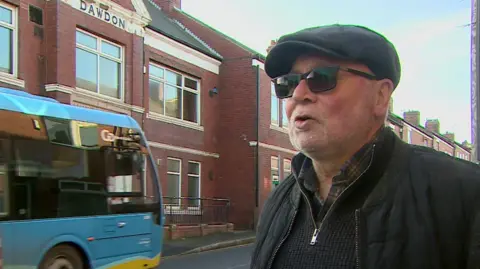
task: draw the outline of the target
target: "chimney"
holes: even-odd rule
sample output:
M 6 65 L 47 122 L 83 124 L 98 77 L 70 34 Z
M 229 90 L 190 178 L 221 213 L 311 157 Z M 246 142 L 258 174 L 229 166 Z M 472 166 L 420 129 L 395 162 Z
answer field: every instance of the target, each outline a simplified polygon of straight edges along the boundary
M 440 124 L 438 119 L 428 119 L 425 124 L 425 128 L 430 131 L 436 133 L 440 133 Z
M 408 112 L 404 112 L 404 120 L 409 123 L 415 126 L 419 126 L 420 124 L 420 112 L 418 111 L 406 111 Z
M 176 8 L 181 9 L 181 0 L 153 0 L 162 10 L 163 11 L 168 14 L 169 13 L 173 11 L 175 7 Z
M 276 40 L 271 40 L 270 44 L 266 51 L 267 51 L 268 54 L 269 52 L 276 44 Z
M 454 142 L 455 140 L 455 135 L 454 133 L 446 132 L 444 135 L 446 138 Z

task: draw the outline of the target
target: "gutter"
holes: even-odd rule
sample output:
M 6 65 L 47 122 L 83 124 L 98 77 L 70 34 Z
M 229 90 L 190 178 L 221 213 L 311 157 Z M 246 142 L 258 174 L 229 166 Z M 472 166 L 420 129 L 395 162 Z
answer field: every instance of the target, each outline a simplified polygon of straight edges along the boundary
M 259 149 L 259 124 L 260 102 L 260 69 L 259 65 L 257 65 L 253 68 L 255 68 L 256 80 L 256 103 L 255 126 L 255 133 L 256 139 L 255 139 L 257 142 L 254 148 L 254 153 L 255 153 L 254 157 L 255 165 L 255 183 L 254 187 L 255 191 L 255 207 L 258 208 L 259 204 Z

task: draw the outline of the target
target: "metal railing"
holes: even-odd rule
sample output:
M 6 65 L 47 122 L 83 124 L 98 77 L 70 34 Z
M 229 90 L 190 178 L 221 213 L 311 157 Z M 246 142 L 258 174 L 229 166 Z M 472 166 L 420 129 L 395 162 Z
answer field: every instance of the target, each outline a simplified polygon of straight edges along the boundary
M 228 222 L 230 203 L 230 199 L 216 198 L 204 198 L 182 197 L 173 197 L 163 196 L 163 205 L 165 217 L 165 225 L 177 224 L 178 225 L 187 225 L 210 224 L 224 224 Z

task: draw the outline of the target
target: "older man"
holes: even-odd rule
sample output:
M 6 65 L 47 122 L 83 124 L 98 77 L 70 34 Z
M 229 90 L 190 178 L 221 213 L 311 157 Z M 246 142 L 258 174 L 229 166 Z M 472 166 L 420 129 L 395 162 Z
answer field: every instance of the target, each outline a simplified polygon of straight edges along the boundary
M 265 204 L 257 229 L 257 240 L 251 263 L 253 269 L 314 268 L 410 269 L 445 268 L 480 268 L 480 220 L 477 216 L 480 190 L 480 172 L 477 165 L 457 159 L 429 148 L 409 145 L 403 142 L 384 124 L 388 113 L 389 100 L 400 79 L 400 62 L 394 46 L 383 36 L 365 27 L 346 25 L 330 25 L 307 29 L 281 37 L 268 54 L 265 64 L 266 73 L 273 79 L 277 96 L 286 99 L 286 113 L 289 120 L 289 134 L 291 142 L 300 152 L 292 161 L 293 173 L 280 184 Z

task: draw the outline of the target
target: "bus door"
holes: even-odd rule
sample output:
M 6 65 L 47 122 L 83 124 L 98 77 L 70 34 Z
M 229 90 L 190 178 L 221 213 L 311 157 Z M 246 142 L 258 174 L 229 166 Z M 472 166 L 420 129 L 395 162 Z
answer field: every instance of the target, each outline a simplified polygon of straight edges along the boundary
M 30 201 L 31 195 L 30 185 L 27 183 L 13 183 L 14 202 L 13 204 L 15 207 L 15 211 L 17 218 L 21 220 L 30 219 L 31 209 L 31 205 Z
M 135 201 L 140 202 L 143 196 L 142 187 L 142 171 L 144 167 L 143 162 L 134 159 L 142 156 L 137 152 L 131 152 L 120 153 L 107 150 L 106 157 L 108 160 L 105 164 L 109 197 L 108 199 L 110 211 L 108 216 L 98 218 L 99 223 L 96 236 L 93 253 L 96 253 L 98 259 L 116 256 L 150 254 L 152 242 L 151 237 L 153 227 L 152 213 L 144 213 L 139 211 Z

